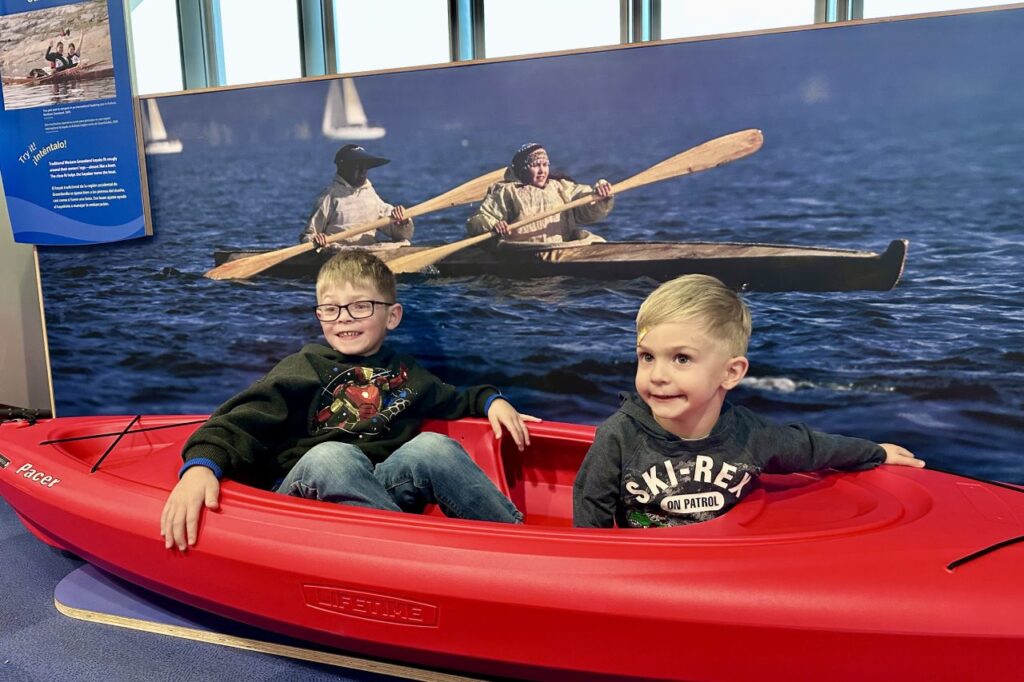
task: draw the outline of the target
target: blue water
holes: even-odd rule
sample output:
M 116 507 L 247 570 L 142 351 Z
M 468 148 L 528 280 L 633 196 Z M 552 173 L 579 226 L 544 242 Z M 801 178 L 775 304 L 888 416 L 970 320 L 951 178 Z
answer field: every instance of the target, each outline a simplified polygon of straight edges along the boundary
M 747 294 L 755 320 L 750 377 L 732 399 L 782 420 L 805 420 L 819 429 L 903 444 L 937 466 L 1005 480 L 1024 481 L 1024 343 L 1022 301 L 1024 234 L 1021 224 L 1024 122 L 961 128 L 962 121 L 949 121 L 949 128 L 900 138 L 900 150 L 868 133 L 806 144 L 765 131 L 768 143 L 753 159 L 619 197 L 613 218 L 598 230 L 613 239 L 739 240 L 880 249 L 893 237 L 911 240 L 907 269 L 893 292 Z M 277 247 L 292 242 L 315 194 L 331 175 L 319 157 L 330 156 L 331 143 L 319 141 L 273 149 L 186 153 L 149 159 L 156 237 L 142 242 L 67 251 L 44 248 L 41 255 L 45 303 L 58 414 L 207 412 L 318 333 L 311 282 L 261 278 L 239 284 L 203 279 L 215 247 Z M 562 278 L 516 282 L 486 276 L 456 279 L 417 277 L 399 284 L 407 317 L 391 338 L 455 384 L 496 383 L 525 411 L 550 419 L 597 423 L 615 410 L 617 392 L 631 388 L 634 311 L 655 282 L 645 279 L 608 283 Z M 377 184 L 386 195 L 421 198 L 467 179 L 424 151 L 377 173 Z M 467 208 L 418 220 L 418 240 L 457 239 Z
M 764 129 L 766 146 L 754 156 L 708 172 L 635 190 L 619 197 L 611 219 L 594 230 L 616 240 L 749 241 L 881 250 L 895 237 L 911 240 L 906 271 L 893 292 L 747 294 L 754 318 L 750 376 L 731 399 L 780 420 L 804 420 L 817 429 L 903 444 L 937 467 L 998 479 L 1024 483 L 1024 100 L 1018 88 L 1004 90 L 991 65 L 1014 69 L 1005 59 L 982 61 L 968 69 L 961 51 L 942 62 L 952 81 L 931 83 L 917 71 L 901 87 L 894 70 L 866 69 L 863 90 L 848 95 L 841 107 L 797 106 L 782 98 L 761 112 L 750 97 L 769 97 L 768 72 L 794 80 L 783 67 L 755 74 L 740 98 L 702 92 L 698 82 L 678 91 L 655 88 L 667 100 L 657 107 L 602 110 L 587 78 L 579 85 L 595 99 L 534 87 L 499 120 L 439 119 L 442 104 L 428 92 L 394 91 L 397 76 L 373 77 L 360 86 L 368 112 L 387 119 L 388 136 L 367 146 L 395 161 L 370 173 L 382 196 L 409 206 L 502 165 L 521 142 L 539 138 L 548 144 L 554 164 L 582 181 L 619 180 L 710 137 L 753 126 Z M 170 134 L 185 139 L 185 152 L 147 160 L 156 237 L 129 243 L 76 249 L 40 249 L 44 296 L 58 414 L 205 412 L 253 381 L 282 357 L 319 336 L 312 282 L 261 278 L 241 283 L 203 279 L 216 248 L 276 248 L 294 243 L 317 193 L 330 181 L 335 142 L 274 129 L 260 108 L 233 104 L 234 117 L 205 121 L 178 97 L 161 104 Z M 549 419 L 599 423 L 616 409 L 618 392 L 632 388 L 635 311 L 656 283 L 648 279 L 603 283 L 562 278 L 516 282 L 487 276 L 455 279 L 416 276 L 398 286 L 406 317 L 391 339 L 454 384 L 495 383 L 524 411 Z M 707 44 L 700 78 L 731 85 L 758 60 L 783 63 L 784 38 L 769 36 L 728 50 L 724 40 Z M 923 52 L 941 44 L 916 21 L 914 37 L 883 24 L 870 48 L 880 63 L 890 59 L 880 45 L 922 56 L 907 67 L 926 69 L 938 59 Z M 456 240 L 471 209 L 464 207 L 417 219 L 416 242 Z M 576 118 L 533 123 L 525 110 L 547 98 L 554 107 L 575 107 Z M 421 77 L 457 79 L 463 107 L 477 99 L 471 67 Z M 298 97 L 289 102 L 316 131 L 322 98 L 308 108 Z M 851 51 L 831 41 L 836 54 L 822 56 L 844 66 Z M 957 22 L 978 24 L 987 37 L 996 29 L 972 16 Z M 791 39 L 824 44 L 821 30 Z M 636 50 L 619 53 L 622 62 L 652 54 Z M 1024 15 L 1006 12 L 995 28 Z M 479 93 L 501 90 L 482 78 Z

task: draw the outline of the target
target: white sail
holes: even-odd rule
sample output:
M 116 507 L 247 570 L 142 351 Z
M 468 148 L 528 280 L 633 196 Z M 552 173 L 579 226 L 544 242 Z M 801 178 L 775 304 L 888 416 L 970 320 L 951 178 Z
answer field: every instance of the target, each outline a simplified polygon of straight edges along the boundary
M 170 154 L 182 152 L 183 145 L 180 140 L 168 138 L 157 103 L 155 99 L 148 99 L 146 103 L 146 108 L 143 113 L 143 131 L 146 154 Z
M 155 99 L 149 99 L 147 102 L 147 110 L 149 117 L 150 140 L 154 141 L 167 139 L 166 131 L 157 103 Z
M 370 126 L 354 83 L 351 79 L 345 78 L 340 81 L 334 80 L 329 84 L 322 124 L 322 133 L 328 138 L 340 140 L 357 140 L 376 139 L 384 136 L 386 131 L 383 127 Z

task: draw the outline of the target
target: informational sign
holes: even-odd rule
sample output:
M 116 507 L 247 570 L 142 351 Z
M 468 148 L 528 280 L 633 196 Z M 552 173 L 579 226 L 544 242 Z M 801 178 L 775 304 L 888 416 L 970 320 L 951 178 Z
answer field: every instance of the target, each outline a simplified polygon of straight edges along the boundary
M 51 245 L 74 245 L 124 240 L 149 235 L 144 213 L 143 181 L 133 108 L 123 0 L 0 0 L 0 76 L 2 80 L 2 109 L 0 113 L 0 169 L 15 241 Z

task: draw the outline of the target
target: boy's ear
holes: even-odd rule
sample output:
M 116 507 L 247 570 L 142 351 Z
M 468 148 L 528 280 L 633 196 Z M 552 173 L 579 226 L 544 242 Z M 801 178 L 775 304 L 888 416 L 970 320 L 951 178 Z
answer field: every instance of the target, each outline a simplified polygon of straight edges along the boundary
M 732 358 L 727 361 L 725 369 L 725 377 L 721 386 L 727 390 L 730 390 L 740 383 L 745 376 L 749 368 L 749 362 L 747 358 L 743 356 L 738 356 Z
M 401 304 L 397 302 L 389 307 L 387 315 L 386 328 L 389 330 L 393 330 L 397 328 L 401 321 L 403 313 L 403 308 Z

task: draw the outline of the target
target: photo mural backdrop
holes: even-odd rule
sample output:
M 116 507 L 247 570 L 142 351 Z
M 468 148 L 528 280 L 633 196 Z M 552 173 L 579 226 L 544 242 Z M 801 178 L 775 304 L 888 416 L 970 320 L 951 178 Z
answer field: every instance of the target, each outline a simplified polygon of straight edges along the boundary
M 911 241 L 904 277 L 893 291 L 747 293 L 754 320 L 750 375 L 731 399 L 780 420 L 806 420 L 813 428 L 903 444 L 935 466 L 1024 483 L 1024 328 L 1021 311 L 1024 255 L 1024 99 L 1018 67 L 1024 60 L 1024 9 L 822 28 L 371 75 L 353 79 L 370 126 L 384 128 L 384 136 L 362 142 L 370 152 L 392 160 L 369 175 L 385 200 L 411 206 L 507 163 L 526 141 L 546 144 L 554 167 L 588 184 L 602 177 L 616 182 L 703 141 L 744 128 L 761 128 L 766 141 L 760 152 L 732 164 L 623 193 L 609 218 L 591 229 L 609 240 L 755 242 L 881 250 L 894 238 Z M 319 337 L 313 280 L 264 277 L 239 282 L 204 279 L 217 249 L 276 249 L 295 244 L 318 194 L 331 180 L 338 141 L 323 132 L 331 79 L 160 97 L 157 109 L 177 151 L 147 157 L 155 236 L 138 242 L 70 250 L 42 249 L 40 260 L 58 414 L 206 413 L 266 372 L 277 360 Z M 619 392 L 633 390 L 635 310 L 657 283 L 649 278 L 609 281 L 562 277 L 515 280 L 491 275 L 448 277 L 417 275 L 399 281 L 406 319 L 388 339 L 458 386 L 496 383 L 520 410 L 547 419 L 599 423 L 617 409 Z M 414 244 L 459 240 L 474 206 L 462 206 L 416 219 Z

